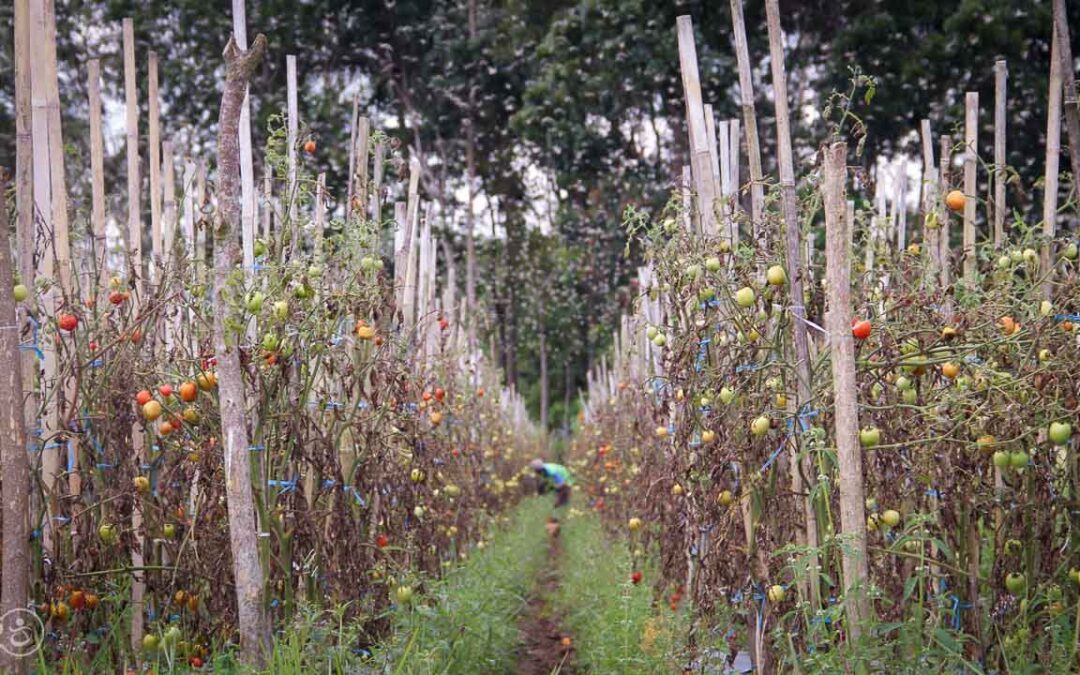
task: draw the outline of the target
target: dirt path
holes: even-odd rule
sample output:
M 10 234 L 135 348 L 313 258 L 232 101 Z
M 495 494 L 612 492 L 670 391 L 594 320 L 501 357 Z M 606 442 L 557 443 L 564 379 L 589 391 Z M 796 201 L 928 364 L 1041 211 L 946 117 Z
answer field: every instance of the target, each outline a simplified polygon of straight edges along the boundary
M 559 542 L 557 536 L 550 539 L 548 563 L 537 579 L 537 585 L 528 601 L 528 606 L 520 624 L 522 643 L 518 658 L 517 671 L 518 675 L 564 675 L 574 673 L 572 639 L 562 631 L 560 617 L 556 615 L 550 599 L 557 592 L 559 584 L 558 572 Z

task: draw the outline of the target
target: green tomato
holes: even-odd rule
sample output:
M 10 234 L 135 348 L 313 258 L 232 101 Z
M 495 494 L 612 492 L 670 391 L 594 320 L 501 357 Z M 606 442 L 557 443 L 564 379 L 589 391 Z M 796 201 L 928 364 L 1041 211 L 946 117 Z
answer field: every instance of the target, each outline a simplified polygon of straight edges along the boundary
M 22 284 L 18 284 L 13 287 L 13 298 L 18 303 L 25 301 L 29 296 L 28 288 Z
M 859 436 L 860 444 L 865 448 L 870 448 L 875 447 L 881 443 L 881 434 L 880 430 L 874 427 L 867 427 L 860 431 Z
M 726 405 L 731 403 L 735 397 L 735 391 L 731 388 L 726 386 L 721 388 L 719 395 L 720 401 Z
M 1062 255 L 1065 259 L 1072 260 L 1076 260 L 1080 251 L 1078 251 L 1078 245 L 1074 242 L 1070 242 L 1065 248 L 1062 253 Z
M 1006 588 L 1012 595 L 1020 595 L 1026 590 L 1026 577 L 1021 573 L 1010 573 L 1006 576 L 1005 583 Z
M 890 527 L 895 527 L 899 525 L 901 517 L 898 511 L 892 509 L 888 509 L 881 513 L 880 520 L 886 525 Z
M 1030 457 L 1027 452 L 1018 451 L 1010 454 L 1009 462 L 1012 468 L 1017 469 L 1022 469 L 1028 466 L 1030 462 Z
M 273 308 L 273 316 L 278 321 L 283 321 L 288 317 L 289 309 L 288 302 L 284 300 L 274 301 Z
M 1011 465 L 1011 457 L 1009 453 L 1000 450 L 993 453 L 992 459 L 994 466 L 1000 469 L 1008 469 Z
M 705 265 L 706 269 L 710 272 L 715 273 L 720 271 L 721 267 L 721 260 L 717 257 L 713 256 L 706 259 Z
M 916 405 L 918 402 L 918 395 L 917 391 L 913 388 L 903 389 L 902 396 L 902 400 L 905 404 L 912 405 Z
M 767 271 L 767 280 L 770 285 L 775 286 L 782 286 L 786 284 L 787 280 L 786 273 L 783 267 L 779 265 L 772 265 Z
M 1072 434 L 1072 429 L 1070 424 L 1061 422 L 1054 422 L 1049 425 L 1048 434 L 1049 439 L 1056 445 L 1063 446 L 1067 444 Z
M 756 299 L 756 295 L 753 289 L 749 287 L 743 287 L 736 292 L 735 297 L 735 301 L 738 306 L 742 308 L 748 308 L 752 306 Z
M 769 431 L 771 424 L 769 417 L 764 415 L 761 415 L 753 420 L 751 424 L 751 431 L 752 435 L 757 437 L 764 436 Z
M 256 314 L 260 312 L 263 306 L 265 299 L 265 295 L 261 292 L 255 291 L 257 292 L 250 293 L 246 301 L 246 306 L 248 311 L 253 314 Z

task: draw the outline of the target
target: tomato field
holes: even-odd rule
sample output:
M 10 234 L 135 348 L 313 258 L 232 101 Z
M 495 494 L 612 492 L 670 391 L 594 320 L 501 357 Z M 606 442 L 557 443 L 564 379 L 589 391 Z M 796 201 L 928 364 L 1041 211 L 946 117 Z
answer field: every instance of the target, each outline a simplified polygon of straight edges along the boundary
M 0 666 L 5 672 L 512 673 L 1067 673 L 1080 671 L 1080 240 L 1080 117 L 1065 2 L 1047 6 L 1045 105 L 1009 105 L 1006 60 L 990 63 L 994 114 L 980 121 L 979 91 L 952 91 L 960 119 L 932 110 L 910 110 L 909 153 L 869 163 L 863 153 L 879 105 L 878 80 L 852 67 L 848 88 L 824 99 L 812 122 L 824 130 L 812 151 L 792 141 L 810 117 L 803 93 L 789 95 L 782 24 L 806 18 L 782 13 L 777 0 L 751 3 L 763 34 L 748 36 L 742 0 L 716 14 L 682 12 L 658 34 L 678 83 L 673 121 L 651 125 L 664 173 L 660 201 L 616 193 L 618 235 L 554 235 L 539 225 L 516 240 L 509 215 L 491 216 L 491 238 L 474 234 L 480 211 L 509 210 L 491 165 L 528 165 L 526 152 L 491 152 L 474 90 L 443 103 L 467 111 L 465 124 L 426 147 L 407 134 L 430 101 L 411 102 L 404 68 L 389 78 L 405 112 L 312 103 L 334 80 L 300 81 L 304 51 L 281 52 L 274 33 L 248 38 L 244 0 L 234 0 L 218 52 L 197 57 L 214 90 L 214 114 L 180 128 L 187 85 L 158 81 L 167 68 L 137 15 L 93 36 L 113 49 L 74 55 L 56 0 L 16 0 L 9 15 L 13 170 L 0 169 L 0 482 L 2 486 Z M 732 39 L 733 102 L 712 101 L 714 61 L 700 22 L 723 22 Z M 611 300 L 582 324 L 560 319 L 561 284 Z M 268 63 L 283 63 L 284 105 L 251 119 Z M 579 184 L 551 188 L 551 197 L 599 204 L 614 183 Z M 1006 124 L 1038 116 L 1046 137 L 1007 149 Z M 460 134 L 466 165 L 456 166 L 437 150 Z M 565 372 L 561 407 L 549 403 L 557 366 Z M 501 129 L 530 138 L 535 129 L 516 117 Z M 564 343 L 585 334 L 585 368 Z M 477 42 L 476 1 L 467 1 L 470 41 Z M 506 191 L 535 202 L 524 180 Z M 547 40 L 535 49 L 540 60 L 560 51 Z M 538 87 L 521 100 L 542 113 Z

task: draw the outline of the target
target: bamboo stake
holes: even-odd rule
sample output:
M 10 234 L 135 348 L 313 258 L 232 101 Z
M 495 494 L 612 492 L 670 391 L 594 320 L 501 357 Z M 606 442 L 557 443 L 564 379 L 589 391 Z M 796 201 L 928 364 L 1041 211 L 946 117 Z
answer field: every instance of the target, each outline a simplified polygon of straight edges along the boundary
M 743 10 L 742 0 L 731 0 L 731 8 L 737 60 L 741 101 L 746 137 L 751 186 L 751 218 L 753 226 L 753 238 L 756 243 L 763 243 L 764 237 L 762 218 L 764 206 L 764 179 L 762 167 L 750 61 Z
M 91 195 L 92 199 L 91 222 L 91 230 L 94 253 L 94 266 L 97 273 L 97 285 L 103 288 L 107 282 L 106 223 L 106 211 L 103 161 L 104 157 L 103 138 L 100 63 L 99 59 L 91 59 L 88 63 L 88 86 L 91 166 Z
M 1063 111 L 1069 140 L 1069 153 L 1073 178 L 1074 191 L 1080 195 L 1080 106 L 1078 102 L 1077 87 L 1074 72 L 1070 33 L 1065 0 L 1053 0 L 1052 14 L 1058 38 L 1055 42 L 1060 51 L 1059 66 L 1061 72 L 1064 91 Z
M 130 286 L 135 290 L 136 303 L 140 302 L 143 275 L 142 262 L 142 236 L 140 212 L 140 174 L 138 150 L 138 112 L 133 19 L 127 17 L 123 22 L 123 38 L 127 139 L 128 197 L 128 226 L 127 243 Z M 144 612 L 145 580 L 141 572 L 133 574 L 131 592 L 131 614 L 130 643 L 134 653 L 141 651 L 144 628 Z M 137 423 L 133 423 L 131 429 L 132 447 L 140 465 L 145 463 L 145 451 L 142 427 Z M 136 535 L 141 537 L 142 525 L 142 514 L 138 507 L 131 512 L 131 526 Z M 143 567 L 143 546 L 132 548 L 131 563 L 133 568 L 139 569 Z
M 356 138 L 359 113 L 359 99 L 360 95 L 359 90 L 354 95 L 349 127 L 350 127 L 350 133 L 348 165 L 349 169 L 347 175 L 347 194 L 348 198 L 345 207 L 345 214 L 346 220 L 350 220 L 352 213 L 352 204 L 355 193 L 355 182 L 354 168 L 356 164 Z
M 290 256 L 298 255 L 299 233 L 296 221 L 296 202 L 298 198 L 298 169 L 297 146 L 299 129 L 298 110 L 298 92 L 296 64 L 296 55 L 286 55 L 287 84 L 287 197 L 287 219 L 291 233 Z
M 807 411 L 812 399 L 810 362 L 804 301 L 804 271 L 791 138 L 786 76 L 779 11 L 777 0 L 766 0 L 766 8 L 776 114 L 778 159 L 785 235 L 787 272 L 790 288 L 793 339 L 796 362 L 797 388 L 796 409 L 800 415 Z M 813 500 L 807 497 L 803 503 L 807 545 L 812 552 L 818 548 L 817 520 Z M 792 471 L 793 493 L 803 494 L 802 476 L 816 476 L 810 456 L 806 454 L 801 461 L 801 471 Z M 816 554 L 811 554 L 810 566 L 814 573 L 810 575 L 812 607 L 817 608 L 820 601 L 819 577 L 816 572 L 818 564 Z M 792 465 L 798 464 L 798 440 L 792 447 Z
M 418 249 L 417 244 L 419 232 L 418 224 L 419 220 L 419 195 L 418 191 L 421 168 L 420 162 L 416 157 L 412 157 L 410 163 L 407 210 L 407 220 L 404 255 L 403 305 L 404 328 L 408 331 L 414 327 L 415 316 L 414 312 L 416 289 L 415 283 L 416 273 L 416 260 Z
M 723 191 L 721 173 L 721 167 L 719 155 L 717 125 L 712 105 L 706 103 L 704 110 L 706 129 L 706 143 L 709 154 L 710 165 L 713 181 L 713 194 L 715 200 L 723 200 Z M 726 138 L 726 122 L 722 122 L 720 127 Z M 724 236 L 728 236 L 726 224 L 721 230 Z
M 974 284 L 977 267 L 975 248 L 976 235 L 975 224 L 978 194 L 977 185 L 977 142 L 979 101 L 977 92 L 967 92 L 965 98 L 965 146 L 964 169 L 964 188 L 965 199 L 963 215 L 963 276 L 964 284 L 970 287 Z
M 263 204 L 261 210 L 261 235 L 263 239 L 269 241 L 272 226 L 273 214 L 273 197 L 272 184 L 273 170 L 271 166 L 267 165 L 265 169 L 263 184 Z
M 165 263 L 167 268 L 175 267 L 176 258 L 174 248 L 176 240 L 177 208 L 175 187 L 175 160 L 172 140 L 163 141 L 162 148 L 163 162 L 162 171 L 163 197 L 162 230 Z
M 123 24 L 124 73 L 125 83 L 126 118 L 128 205 L 128 226 L 127 239 L 128 261 L 132 286 L 137 287 L 142 277 L 142 236 L 140 218 L 140 182 L 138 146 L 138 111 L 133 20 L 125 17 Z
M 183 187 L 183 215 L 181 223 L 185 258 L 189 260 L 194 260 L 195 246 L 194 228 L 197 217 L 195 210 L 195 164 L 191 158 L 187 157 L 184 162 Z
M 686 114 L 689 137 L 691 167 L 697 199 L 697 208 L 701 231 L 708 235 L 712 235 L 716 233 L 714 184 L 706 130 L 705 116 L 700 84 L 697 57 L 691 17 L 684 15 L 677 18 L 677 32 L 681 74 L 687 110 Z
M 722 204 L 722 225 L 730 234 L 735 229 L 732 216 L 731 199 L 735 191 L 732 186 L 737 184 L 737 180 L 732 181 L 732 155 L 730 121 L 725 120 L 718 123 L 716 134 L 719 142 L 719 152 L 717 174 L 720 178 L 720 187 L 718 191 Z M 732 247 L 735 248 L 735 242 L 732 240 Z
M 242 256 L 246 279 L 250 279 L 254 272 L 254 248 L 256 209 L 256 204 L 249 87 L 245 86 L 244 99 L 241 110 L 239 124 L 241 191 L 241 226 Z M 233 35 L 239 48 L 243 50 L 247 50 L 246 15 L 246 0 L 232 0 Z M 254 330 L 254 321 L 248 327 Z
M 739 238 L 739 223 L 738 216 L 741 211 L 738 198 L 740 167 L 740 121 L 737 117 L 729 120 L 729 152 L 731 168 L 731 173 L 727 180 L 728 184 L 726 194 L 733 198 L 729 211 L 731 228 L 731 242 L 733 251 L 738 248 Z
M 148 69 L 149 125 L 148 129 L 150 201 L 151 222 L 152 258 L 149 270 L 151 279 L 157 283 L 163 261 L 163 240 L 161 219 L 162 215 L 160 122 L 158 76 L 158 61 L 156 52 L 148 52 Z
M 382 212 L 382 185 L 384 177 L 385 145 L 382 141 L 376 143 L 374 155 L 373 186 L 371 205 L 372 207 L 372 217 L 375 223 L 381 224 Z
M 923 159 L 922 184 L 922 211 L 924 217 L 923 242 L 927 251 L 928 271 L 930 279 L 937 279 L 940 266 L 940 219 L 936 226 L 926 227 L 933 217 L 931 214 L 936 211 L 935 203 L 938 195 L 937 184 L 937 175 L 934 159 L 933 143 L 930 120 L 922 119 L 920 126 Z
M 852 233 L 844 218 L 847 145 L 839 141 L 824 149 L 824 176 L 822 189 L 826 218 L 827 310 L 825 316 L 831 354 L 835 419 L 835 433 L 840 471 L 840 504 L 842 532 L 848 537 L 842 559 L 845 606 L 849 619 L 847 627 L 849 642 L 857 643 L 870 616 L 870 608 L 867 594 L 868 570 L 862 460 L 862 452 L 859 446 L 854 347 L 851 329 L 851 255 Z
M 316 259 L 320 260 L 324 257 L 322 249 L 326 210 L 325 196 L 326 174 L 323 172 L 318 174 L 316 188 L 315 208 L 313 221 L 314 233 L 314 249 Z
M 203 208 L 207 205 L 209 198 L 206 187 L 207 170 L 205 159 L 200 158 L 197 163 L 195 188 L 196 216 L 196 222 L 201 221 Z M 199 264 L 200 274 L 204 272 L 207 265 L 207 229 L 205 225 L 197 228 L 195 234 L 195 257 Z
M 357 146 L 355 151 L 356 163 L 353 169 L 355 173 L 354 186 L 354 198 L 358 200 L 355 210 L 363 215 L 368 212 L 369 166 L 370 123 L 367 117 L 361 116 L 358 121 L 356 137 Z
M 907 244 L 906 240 L 907 234 L 907 210 L 906 206 L 907 184 L 906 161 L 900 168 L 897 184 L 897 192 L 895 198 L 893 207 L 896 220 L 896 232 L 897 252 L 903 254 Z
M 1007 63 L 1003 59 L 995 62 L 994 153 L 994 188 L 993 211 L 993 233 L 994 249 L 1000 249 L 1004 244 L 1004 223 L 1007 210 L 1005 186 L 1006 174 L 1006 128 L 1007 124 L 1006 111 Z
M 941 263 L 940 270 L 940 287 L 944 292 L 951 282 L 951 215 L 949 209 L 942 209 L 940 219 L 940 246 L 939 259 Z M 948 135 L 943 135 L 940 140 L 940 194 L 947 194 L 951 186 L 952 137 Z
M 1059 180 L 1059 175 L 1062 99 L 1062 66 L 1059 52 L 1061 40 L 1057 39 L 1057 25 L 1054 26 L 1049 81 L 1044 184 L 1043 221 L 1043 232 L 1045 239 L 1040 252 L 1040 269 L 1044 277 L 1042 292 L 1044 298 L 1049 299 L 1052 293 L 1052 241 L 1056 233 L 1056 222 Z

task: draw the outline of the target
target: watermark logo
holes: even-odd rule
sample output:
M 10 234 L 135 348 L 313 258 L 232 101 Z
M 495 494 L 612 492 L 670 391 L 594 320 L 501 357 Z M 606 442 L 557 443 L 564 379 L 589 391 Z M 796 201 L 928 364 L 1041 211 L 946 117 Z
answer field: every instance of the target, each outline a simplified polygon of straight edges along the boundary
M 29 656 L 37 651 L 44 635 L 44 625 L 36 613 L 28 609 L 17 608 L 0 615 L 0 649 L 5 653 L 18 658 Z

